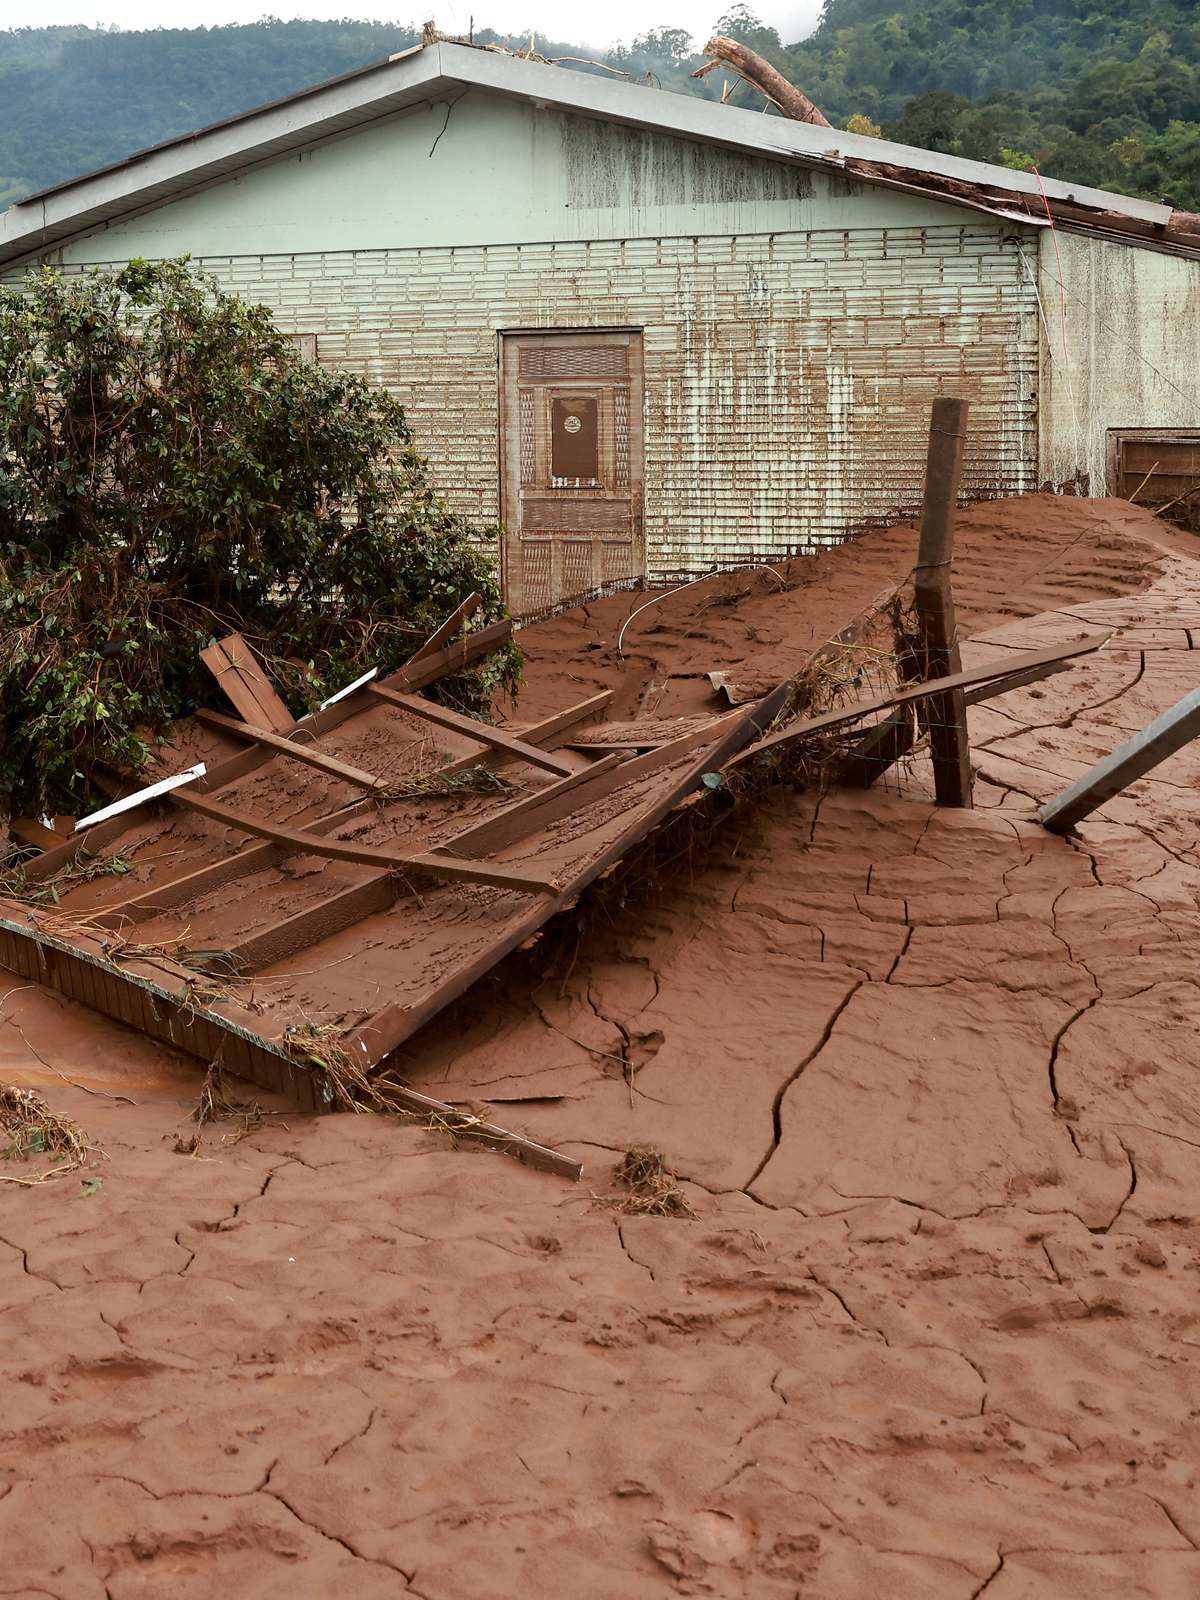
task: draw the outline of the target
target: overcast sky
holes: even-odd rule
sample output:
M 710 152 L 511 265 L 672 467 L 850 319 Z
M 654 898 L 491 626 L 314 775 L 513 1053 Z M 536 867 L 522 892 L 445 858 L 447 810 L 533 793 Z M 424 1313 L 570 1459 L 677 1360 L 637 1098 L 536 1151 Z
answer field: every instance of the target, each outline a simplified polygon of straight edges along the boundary
M 668 25 L 686 28 L 702 46 L 717 16 L 728 8 L 725 0 L 608 0 L 603 6 L 582 8 L 549 0 L 497 0 L 495 7 L 478 0 L 414 0 L 410 6 L 395 0 L 327 0 L 323 3 L 291 3 L 284 0 L 0 0 L 0 28 L 65 24 L 118 25 L 122 28 L 185 27 L 254 21 L 265 14 L 287 18 L 320 18 L 350 16 L 420 22 L 431 14 L 445 32 L 466 32 L 473 10 L 477 25 L 513 31 L 531 27 L 547 36 L 598 46 L 629 40 L 650 26 Z M 812 31 L 822 0 L 761 0 L 750 8 L 779 31 L 786 44 Z

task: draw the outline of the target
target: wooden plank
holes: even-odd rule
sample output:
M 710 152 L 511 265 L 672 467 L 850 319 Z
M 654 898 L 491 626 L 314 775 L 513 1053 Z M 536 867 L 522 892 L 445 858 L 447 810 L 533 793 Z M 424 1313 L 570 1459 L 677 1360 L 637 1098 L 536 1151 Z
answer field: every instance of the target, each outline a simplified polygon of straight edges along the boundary
M 280 733 L 293 727 L 295 720 L 271 684 L 249 645 L 240 634 L 235 633 L 200 652 L 200 658 L 213 674 L 222 690 L 246 722 Z
M 559 734 L 596 719 L 611 703 L 614 697 L 614 691 L 605 691 L 543 719 L 537 723 L 523 728 L 515 728 L 511 730 L 527 743 L 546 745 Z
M 922 676 L 927 680 L 948 679 L 962 670 L 950 576 L 954 528 L 969 403 L 961 398 L 942 396 L 933 401 L 917 567 L 914 574 L 914 602 L 921 629 L 923 646 Z M 919 714 L 929 736 L 937 804 L 968 808 L 972 806 L 972 785 L 968 736 L 962 690 L 949 690 L 927 697 Z
M 394 691 L 388 687 L 372 684 L 365 690 L 371 697 L 385 702 L 437 726 L 473 739 L 490 748 L 503 751 L 513 758 L 559 776 L 570 776 L 575 770 L 574 766 L 562 757 L 551 754 L 518 738 L 504 729 L 487 724 L 416 696 Z
M 370 1067 L 378 1064 L 423 1025 L 541 927 L 550 915 L 571 903 L 638 840 L 650 832 L 680 800 L 700 785 L 704 774 L 727 766 L 733 753 L 769 725 L 786 703 L 792 687 L 786 681 L 764 698 L 721 719 L 722 737 L 706 746 L 652 804 L 636 809 L 626 829 L 565 886 L 549 912 L 540 904 L 472 960 L 455 971 L 415 1006 L 390 1005 L 370 1019 L 347 1044 L 357 1058 L 361 1054 Z M 631 767 L 657 760 L 661 753 L 654 752 L 605 775 L 605 781 L 616 778 L 618 787 Z M 695 733 L 677 742 L 695 750 L 699 739 Z
M 908 754 L 916 742 L 916 727 L 911 711 L 906 707 L 868 730 L 860 744 L 846 759 L 837 774 L 837 781 L 848 786 L 868 788 L 894 764 Z M 964 706 L 968 708 L 1067 670 L 1070 662 L 1056 660 L 963 692 Z
M 64 836 L 34 818 L 28 817 L 18 817 L 9 819 L 9 832 L 18 843 L 36 848 L 40 851 L 58 848 L 64 843 Z
M 615 752 L 586 768 L 513 803 L 434 848 L 438 853 L 447 851 L 470 858 L 485 855 L 540 829 L 546 820 L 564 814 L 559 804 L 566 798 L 566 811 L 573 811 L 597 798 L 592 792 L 599 780 L 623 764 L 623 755 Z
M 434 654 L 448 644 L 477 610 L 482 602 L 481 597 L 478 593 L 471 593 L 439 626 L 409 659 L 408 665 Z
M 432 1125 L 444 1124 L 452 1134 L 512 1156 L 530 1166 L 578 1181 L 582 1174 L 582 1164 L 526 1136 L 513 1133 L 489 1121 L 480 1119 L 449 1104 L 429 1097 L 407 1086 L 377 1078 L 373 1085 L 383 1097 L 398 1107 L 429 1119 Z
M 1049 831 L 1064 834 L 1102 805 L 1200 735 L 1200 691 L 1198 687 L 1097 764 L 1039 811 L 1039 819 Z
M 1106 633 L 1088 636 L 1069 645 L 1052 647 L 1044 651 L 1016 653 L 1002 661 L 993 661 L 940 680 L 924 683 L 850 706 L 791 722 L 739 752 L 732 764 L 736 765 L 789 742 L 832 728 L 851 725 L 863 717 L 936 694 L 1015 676 L 1028 669 L 1052 662 L 1064 662 L 1100 649 L 1112 636 Z
M 443 677 L 459 670 L 485 655 L 492 653 L 507 643 L 512 636 L 513 622 L 509 617 L 491 625 L 417 660 L 412 661 L 388 677 L 365 685 L 362 693 L 366 695 L 380 687 L 402 692 L 413 692 Z M 338 706 L 353 705 L 353 701 L 340 702 Z M 324 714 L 318 713 L 314 723 Z
M 555 882 L 517 868 L 462 861 L 429 854 L 409 854 L 320 835 L 312 831 L 292 829 L 187 791 L 174 791 L 171 798 L 178 805 L 231 828 L 289 846 L 297 853 L 370 865 L 450 880 L 487 884 L 529 893 L 552 894 L 558 892 Z
M 1024 670 L 964 692 L 964 702 L 967 707 L 987 701 L 1032 683 L 1040 681 L 1069 669 L 1070 662 L 1060 659 Z
M 619 788 L 675 763 L 700 745 L 712 743 L 746 713 L 744 708 L 720 718 L 706 729 L 696 730 L 650 752 L 625 761 L 618 755 L 600 761 L 585 772 L 575 775 L 575 781 L 553 785 L 517 802 L 450 839 L 437 848 L 473 858 L 488 855 L 540 830 L 566 815 L 581 810 L 607 796 Z
M 389 786 L 386 780 L 340 760 L 315 746 L 302 743 L 298 737 L 283 737 L 266 729 L 236 720 L 221 713 L 201 709 L 196 714 L 197 720 L 206 726 L 262 746 L 286 757 L 309 766 L 335 779 L 368 791 L 387 791 Z
M 257 973 L 329 938 L 369 916 L 390 909 L 402 887 L 393 873 L 383 872 L 372 875 L 364 881 L 324 898 L 318 903 L 257 931 L 230 948 L 229 955 L 239 971 Z

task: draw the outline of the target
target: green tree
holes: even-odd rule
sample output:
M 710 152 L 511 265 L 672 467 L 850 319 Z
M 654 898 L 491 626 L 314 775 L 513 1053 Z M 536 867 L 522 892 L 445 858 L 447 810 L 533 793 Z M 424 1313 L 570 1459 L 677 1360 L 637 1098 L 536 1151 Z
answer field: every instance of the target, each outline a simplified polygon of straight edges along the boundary
M 182 262 L 132 263 L 120 271 L 71 277 L 43 268 L 20 289 L 0 289 L 0 801 L 15 810 L 77 811 L 92 798 L 91 774 L 98 762 L 137 771 L 171 720 L 212 696 L 197 654 L 213 637 L 240 630 L 259 647 L 294 698 L 321 696 L 370 665 L 395 666 L 472 590 L 481 591 L 489 618 L 502 612 L 495 579 L 469 528 L 437 499 L 398 402 L 354 376 L 329 372 L 302 357 L 272 325 L 269 311 L 224 293 Z M 498 671 L 512 685 L 518 659 L 511 653 L 488 673 L 466 675 L 456 685 L 460 702 L 481 704 Z

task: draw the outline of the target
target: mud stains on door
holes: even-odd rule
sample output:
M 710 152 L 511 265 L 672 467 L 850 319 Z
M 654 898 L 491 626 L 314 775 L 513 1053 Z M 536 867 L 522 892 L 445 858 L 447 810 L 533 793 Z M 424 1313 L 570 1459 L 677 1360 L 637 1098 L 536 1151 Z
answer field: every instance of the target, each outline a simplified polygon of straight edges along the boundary
M 604 585 L 641 577 L 645 571 L 643 520 L 643 408 L 641 335 L 636 332 L 576 332 L 501 335 L 501 451 L 505 534 L 504 567 L 507 601 L 514 615 L 526 615 Z

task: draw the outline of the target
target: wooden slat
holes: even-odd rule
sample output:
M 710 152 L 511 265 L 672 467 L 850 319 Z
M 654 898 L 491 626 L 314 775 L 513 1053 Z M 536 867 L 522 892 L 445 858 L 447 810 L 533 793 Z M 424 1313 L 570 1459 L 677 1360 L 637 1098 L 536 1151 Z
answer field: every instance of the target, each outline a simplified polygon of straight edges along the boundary
M 13 838 L 18 842 L 44 851 L 57 848 L 65 843 L 63 835 L 47 827 L 35 818 L 25 817 L 16 817 L 9 820 L 9 830 Z
M 734 753 L 766 727 L 786 704 L 792 686 L 784 682 L 763 699 L 721 719 L 722 736 L 702 750 L 652 804 L 637 808 L 625 829 L 563 887 L 554 911 L 572 903 L 583 890 L 632 846 L 654 828 L 678 802 L 699 785 L 705 772 L 726 767 Z M 376 1066 L 412 1034 L 528 938 L 546 921 L 548 913 L 539 905 L 414 1006 L 391 1004 L 369 1020 L 347 1044 L 356 1057 L 361 1055 L 368 1065 Z M 604 776 L 625 782 L 624 773 L 641 762 L 654 761 L 661 753 L 655 752 Z M 696 735 L 687 736 L 694 752 Z
M 448 644 L 477 610 L 482 602 L 479 593 L 472 593 L 449 615 L 409 659 L 408 665 L 434 654 Z
M 186 903 L 214 889 L 274 865 L 296 851 L 285 845 L 270 842 L 241 850 L 212 863 L 163 880 L 95 913 L 96 920 L 107 927 L 120 927 L 124 921 L 142 921 Z M 521 736 L 526 743 L 540 743 L 604 710 L 613 697 L 610 690 L 522 729 Z M 377 802 L 364 798 L 306 823 L 308 833 L 324 833 L 367 812 Z M 505 759 L 502 752 L 490 751 L 461 758 L 438 770 L 445 777 L 478 765 L 497 766 Z M 593 775 L 602 764 L 597 763 L 584 770 Z
M 538 830 L 546 818 L 563 814 L 558 808 L 565 797 L 570 812 L 592 802 L 595 783 L 621 765 L 624 759 L 622 752 L 614 752 L 583 771 L 575 773 L 511 804 L 491 817 L 461 832 L 445 843 L 436 847 L 437 852 L 447 851 L 470 858 L 486 854 Z
M 1044 651 L 1014 654 L 1003 661 L 992 661 L 946 678 L 918 685 L 851 706 L 841 708 L 809 718 L 792 721 L 739 752 L 733 764 L 738 764 L 792 741 L 831 728 L 851 725 L 863 717 L 936 694 L 1014 676 L 1026 669 L 1052 662 L 1066 661 L 1097 650 L 1107 643 L 1112 634 L 1086 636 L 1070 645 L 1052 647 Z
M 605 691 L 551 715 L 534 724 L 510 730 L 526 742 L 542 745 L 547 744 L 559 734 L 597 718 L 611 703 L 614 697 L 614 691 Z
M 447 1103 L 431 1098 L 407 1086 L 379 1078 L 374 1084 L 380 1094 L 400 1108 L 445 1125 L 460 1137 L 512 1156 L 530 1166 L 577 1181 L 582 1175 L 582 1164 L 526 1136 L 513 1133 L 491 1122 L 477 1118 Z
M 1125 742 L 1040 810 L 1039 819 L 1049 831 L 1064 834 L 1107 801 L 1200 735 L 1200 689 L 1196 689 Z
M 386 791 L 389 786 L 385 779 L 340 760 L 315 746 L 302 743 L 298 737 L 289 738 L 218 713 L 202 709 L 196 713 L 197 720 L 211 728 L 262 746 L 286 757 L 309 766 L 335 779 L 368 791 Z
M 229 827 L 283 844 L 299 853 L 416 873 L 427 872 L 436 878 L 486 884 L 532 893 L 553 894 L 558 890 L 556 883 L 521 869 L 462 862 L 434 855 L 404 853 L 339 839 L 323 837 L 314 832 L 291 828 L 183 790 L 172 792 L 171 800 L 180 806 Z
M 490 748 L 502 751 L 513 758 L 562 777 L 574 773 L 575 767 L 564 758 L 546 752 L 501 728 L 486 724 L 419 697 L 398 692 L 384 686 L 369 685 L 367 689 L 368 694 L 437 726 L 473 739 Z
M 700 745 L 712 743 L 745 713 L 741 709 L 715 721 L 711 727 L 689 733 L 664 746 L 627 761 L 618 756 L 597 763 L 585 773 L 575 775 L 577 781 L 553 785 L 510 806 L 457 835 L 438 848 L 472 858 L 488 855 L 544 828 L 564 816 L 582 810 L 626 785 L 675 763 Z
M 257 973 L 329 938 L 369 916 L 390 909 L 400 889 L 396 877 L 387 871 L 372 875 L 364 881 L 324 898 L 320 902 L 256 932 L 229 949 L 229 956 L 238 969 L 247 973 Z
M 503 619 L 460 640 L 409 663 L 388 677 L 365 685 L 361 691 L 364 695 L 381 686 L 400 692 L 412 692 L 456 671 L 503 646 L 511 638 L 513 627 L 512 619 Z M 357 695 L 328 709 L 336 710 L 357 700 Z M 323 714 L 319 712 L 313 720 L 317 723 Z
M 201 659 L 217 679 L 218 684 L 246 722 L 283 733 L 293 726 L 295 720 L 269 681 L 249 645 L 240 634 L 235 633 L 200 652 Z

